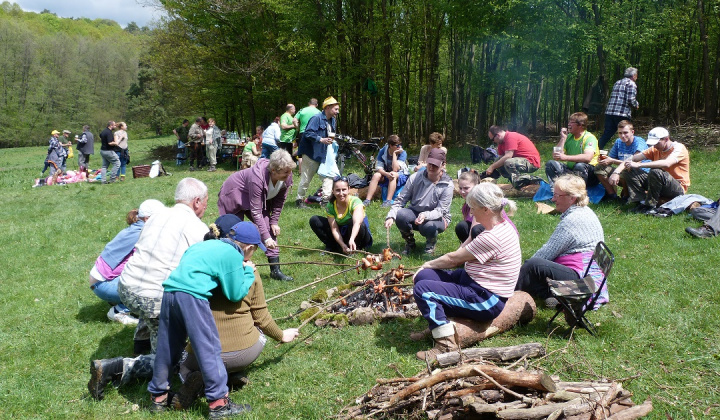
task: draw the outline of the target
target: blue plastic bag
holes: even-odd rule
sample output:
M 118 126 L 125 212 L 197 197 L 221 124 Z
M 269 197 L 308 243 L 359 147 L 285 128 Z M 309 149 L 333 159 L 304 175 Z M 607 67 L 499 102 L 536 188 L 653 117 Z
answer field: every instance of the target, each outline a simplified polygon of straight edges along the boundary
M 551 199 L 553 195 L 552 187 L 545 181 L 541 181 L 540 186 L 533 198 L 533 201 L 546 201 Z
M 587 192 L 589 200 L 594 204 L 599 203 L 603 198 L 606 192 L 605 188 L 602 184 L 598 183 L 598 184 L 588 190 Z

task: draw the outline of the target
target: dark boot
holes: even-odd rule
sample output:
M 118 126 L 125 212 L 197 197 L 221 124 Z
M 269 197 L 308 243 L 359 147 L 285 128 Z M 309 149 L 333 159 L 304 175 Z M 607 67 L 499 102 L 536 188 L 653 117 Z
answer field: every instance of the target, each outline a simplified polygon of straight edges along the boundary
M 270 272 L 271 278 L 283 281 L 294 281 L 293 277 L 284 274 L 281 270 L 279 265 L 270 265 Z M 268 260 L 269 263 L 279 263 L 279 257 L 269 257 Z
M 88 383 L 88 389 L 92 398 L 99 400 L 103 400 L 105 386 L 112 381 L 119 381 L 123 372 L 123 357 L 115 357 L 117 358 L 94 360 L 90 362 L 90 373 L 91 377 Z
M 411 232 L 405 233 L 401 232 L 401 237 L 405 240 L 406 244 L 404 249 L 401 253 L 406 255 L 414 251 L 416 247 L 416 244 L 414 236 L 414 232 L 410 231 Z
M 148 354 L 152 352 L 151 344 L 150 339 L 145 339 L 147 340 L 134 340 L 134 348 L 133 352 L 135 356 L 138 356 L 144 354 Z
M 228 373 L 228 387 L 232 390 L 239 390 L 250 382 L 246 375 L 242 372 L 235 372 L 231 373 Z
M 191 407 L 195 401 L 199 398 L 205 388 L 205 386 L 201 371 L 194 371 L 187 375 L 187 378 L 177 393 L 173 396 L 172 405 L 176 410 L 185 410 Z

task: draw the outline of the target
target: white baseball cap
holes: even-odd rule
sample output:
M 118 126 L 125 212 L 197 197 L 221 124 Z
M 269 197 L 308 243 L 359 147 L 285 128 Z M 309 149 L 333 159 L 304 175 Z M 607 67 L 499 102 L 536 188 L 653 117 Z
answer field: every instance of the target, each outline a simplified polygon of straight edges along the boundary
M 670 136 L 668 130 L 662 127 L 655 127 L 648 133 L 648 137 L 646 142 L 648 146 L 652 146 L 658 143 L 659 140 Z

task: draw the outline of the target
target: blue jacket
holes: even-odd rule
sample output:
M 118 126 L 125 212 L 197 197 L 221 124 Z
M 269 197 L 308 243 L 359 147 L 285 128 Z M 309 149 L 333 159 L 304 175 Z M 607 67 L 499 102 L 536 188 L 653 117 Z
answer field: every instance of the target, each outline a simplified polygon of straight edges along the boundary
M 327 150 L 327 145 L 320 142 L 321 139 L 328 137 L 328 124 L 330 124 L 333 132 L 336 132 L 336 120 L 333 116 L 329 121 L 323 111 L 311 117 L 300 141 L 298 149 L 298 155 L 305 155 L 318 162 L 324 163 Z
M 142 229 L 145 223 L 143 220 L 138 220 L 117 234 L 105 247 L 100 256 L 107 263 L 110 268 L 114 269 L 124 260 L 126 256 L 132 252 L 139 238 Z

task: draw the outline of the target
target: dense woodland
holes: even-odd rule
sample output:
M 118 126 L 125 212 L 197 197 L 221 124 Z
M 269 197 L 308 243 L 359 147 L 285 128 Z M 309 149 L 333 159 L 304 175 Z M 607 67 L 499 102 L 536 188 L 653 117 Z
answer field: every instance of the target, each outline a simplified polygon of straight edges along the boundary
M 718 118 L 720 63 L 720 0 L 488 0 L 316 0 L 308 3 L 267 0 L 146 0 L 166 9 L 168 18 L 146 29 L 133 24 L 124 29 L 111 20 L 63 19 L 50 13 L 28 13 L 5 1 L 0 9 L 0 146 L 44 144 L 51 128 L 77 130 L 85 122 L 99 129 L 108 118 L 127 120 L 134 135 L 166 133 L 182 119 L 202 115 L 216 118 L 220 127 L 244 132 L 281 114 L 289 101 L 302 108 L 310 97 L 336 96 L 341 103 L 340 131 L 360 137 L 397 133 L 412 142 L 421 142 L 431 131 L 443 131 L 454 143 L 485 141 L 486 127 L 497 122 L 525 132 L 555 133 L 571 113 L 586 108 L 600 120 L 609 90 L 627 66 L 637 66 L 640 109 L 635 116 L 661 123 L 713 122 Z M 595 102 L 584 100 L 595 89 Z

